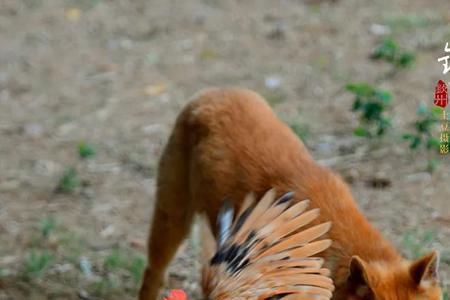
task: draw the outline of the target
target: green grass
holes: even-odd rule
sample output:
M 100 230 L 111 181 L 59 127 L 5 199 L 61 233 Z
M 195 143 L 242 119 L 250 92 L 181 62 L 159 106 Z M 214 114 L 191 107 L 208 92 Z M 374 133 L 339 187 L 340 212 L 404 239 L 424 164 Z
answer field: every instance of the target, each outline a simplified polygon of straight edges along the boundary
M 120 287 L 120 282 L 113 274 L 109 274 L 104 277 L 103 277 L 98 281 L 91 284 L 89 288 L 90 291 L 93 295 L 100 296 L 104 297 L 111 293 Z
M 77 174 L 76 170 L 74 167 L 70 167 L 65 170 L 58 183 L 56 188 L 56 192 L 63 193 L 72 193 L 74 192 L 76 188 L 80 186 L 80 181 Z
M 54 230 L 56 226 L 55 220 L 51 217 L 47 217 L 47 218 L 42 219 L 39 224 L 39 228 L 41 233 L 44 238 L 48 238 L 50 235 Z
M 128 269 L 131 273 L 134 280 L 136 284 L 139 284 L 146 265 L 146 261 L 144 257 L 140 255 L 135 255 L 128 266 Z
M 45 270 L 49 268 L 53 260 L 53 255 L 50 251 L 46 250 L 40 251 L 32 249 L 26 258 L 25 265 L 25 269 L 24 271 L 27 278 L 31 278 L 40 277 L 44 274 Z
M 146 261 L 144 257 L 140 255 L 134 255 L 131 259 L 127 258 L 131 255 L 126 255 L 120 249 L 116 248 L 117 249 L 113 249 L 111 253 L 105 257 L 103 264 L 104 268 L 109 271 L 118 269 L 125 270 L 133 278 L 136 283 L 139 283 L 142 275 L 143 269 L 144 271 Z
M 104 267 L 109 270 L 115 269 L 118 268 L 125 268 L 127 262 L 125 256 L 121 253 L 119 249 L 114 249 L 104 260 Z
M 86 159 L 84 158 L 89 158 L 95 156 L 96 152 L 94 146 L 91 144 L 84 141 L 81 141 L 78 145 L 78 153 L 81 158 Z

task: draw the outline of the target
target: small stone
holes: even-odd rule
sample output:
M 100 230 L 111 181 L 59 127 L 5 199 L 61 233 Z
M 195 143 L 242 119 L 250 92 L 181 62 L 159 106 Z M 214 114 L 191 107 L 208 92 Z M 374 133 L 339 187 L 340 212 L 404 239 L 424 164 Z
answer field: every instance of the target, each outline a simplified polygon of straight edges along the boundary
M 56 272 L 61 273 L 65 273 L 70 271 L 74 269 L 74 267 L 73 265 L 69 263 L 64 263 L 66 264 L 58 264 L 55 268 Z
M 147 135 L 160 134 L 165 132 L 165 126 L 161 124 L 152 124 L 150 125 L 144 126 L 142 129 L 144 133 L 149 134 Z
M 282 78 L 280 76 L 276 75 L 272 75 L 265 78 L 265 86 L 269 89 L 274 90 L 272 89 L 276 89 L 280 87 L 282 82 Z
M 84 275 L 88 278 L 92 277 L 93 276 L 92 271 L 92 266 L 88 258 L 83 256 L 83 257 L 80 258 L 80 267 Z
M 386 35 L 391 33 L 391 31 L 389 27 L 384 25 L 374 23 L 374 24 L 371 25 L 370 30 L 373 34 L 381 36 L 382 35 Z
M 29 136 L 35 138 L 42 136 L 43 132 L 43 128 L 41 124 L 37 123 L 29 123 L 24 125 L 23 130 L 24 133 Z

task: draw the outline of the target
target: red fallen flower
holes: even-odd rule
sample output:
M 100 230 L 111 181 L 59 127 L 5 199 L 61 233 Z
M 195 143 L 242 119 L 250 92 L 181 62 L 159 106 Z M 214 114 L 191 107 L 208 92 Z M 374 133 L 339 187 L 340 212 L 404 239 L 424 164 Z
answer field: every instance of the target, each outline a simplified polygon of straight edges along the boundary
M 171 291 L 168 297 L 167 297 L 163 300 L 187 300 L 187 296 L 185 292 L 183 290 L 179 289 L 174 289 L 176 290 L 171 290 Z
M 447 106 L 448 102 L 448 92 L 446 83 L 442 80 L 439 80 L 435 88 L 434 104 L 443 108 L 444 108 Z

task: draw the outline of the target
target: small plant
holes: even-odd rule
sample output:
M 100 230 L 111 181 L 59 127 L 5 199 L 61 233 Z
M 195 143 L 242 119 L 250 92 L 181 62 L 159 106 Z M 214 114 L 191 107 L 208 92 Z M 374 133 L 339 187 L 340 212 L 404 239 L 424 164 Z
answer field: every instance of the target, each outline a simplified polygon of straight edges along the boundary
M 50 266 L 53 257 L 52 253 L 47 250 L 40 252 L 33 249 L 28 255 L 25 262 L 25 274 L 28 278 L 41 277 L 46 269 Z
M 355 136 L 368 137 L 380 136 L 384 135 L 391 124 L 391 120 L 384 114 L 389 107 L 392 100 L 392 96 L 390 92 L 379 89 L 365 83 L 353 83 L 346 86 L 347 91 L 351 92 L 356 95 L 351 109 L 355 112 L 360 112 L 360 117 L 361 125 L 354 129 Z
M 294 122 L 289 122 L 289 125 L 290 127 L 294 132 L 302 141 L 306 141 L 308 138 L 310 134 L 309 128 L 307 125 L 299 123 L 300 122 L 292 121 Z
M 95 155 L 96 153 L 95 149 L 93 145 L 84 141 L 81 141 L 78 145 L 78 153 L 81 158 L 89 158 Z
M 139 284 L 142 274 L 145 267 L 145 258 L 139 255 L 135 255 L 131 260 L 126 257 L 120 249 L 116 248 L 105 258 L 103 264 L 105 269 L 109 271 L 116 269 L 126 270 L 130 276 L 131 275 L 135 282 Z
M 68 167 L 64 172 L 58 183 L 56 188 L 56 192 L 63 193 L 72 193 L 76 188 L 80 186 L 80 181 L 78 177 L 77 173 L 74 167 Z
M 435 237 L 435 232 L 432 230 L 428 230 L 420 234 L 415 233 L 411 232 L 406 233 L 403 238 L 402 244 L 408 258 L 412 259 L 416 259 L 426 254 L 426 249 L 430 247 L 431 244 Z
M 105 258 L 104 263 L 105 268 L 109 270 L 117 268 L 122 268 L 126 265 L 126 261 L 119 250 L 120 249 L 114 249 L 111 254 L 110 254 Z
M 144 258 L 141 256 L 135 256 L 132 260 L 128 268 L 132 275 L 136 283 L 139 283 L 141 280 L 142 274 L 145 268 L 146 263 Z
M 114 274 L 108 274 L 104 277 L 103 277 L 98 281 L 91 284 L 90 289 L 91 289 L 93 294 L 99 296 L 105 296 L 107 295 L 116 289 L 120 286 L 120 282 L 112 275 Z
M 391 64 L 396 68 L 404 68 L 409 67 L 413 63 L 415 59 L 415 55 L 413 53 L 402 50 L 393 39 L 387 38 L 389 39 L 384 39 L 381 43 L 376 46 L 371 56 L 372 60 L 382 60 L 387 62 Z
M 39 225 L 39 228 L 44 238 L 48 238 L 53 230 L 55 229 L 55 221 L 53 218 L 50 217 L 42 219 Z
M 418 120 L 414 121 L 414 125 L 415 133 L 407 133 L 403 134 L 403 139 L 409 141 L 410 145 L 409 144 L 410 148 L 414 150 L 418 149 L 421 145 L 425 145 L 427 149 L 434 149 L 439 150 L 440 139 L 433 137 L 432 133 L 433 127 L 439 123 L 439 117 L 442 112 L 442 109 L 438 107 L 429 108 L 424 105 L 420 105 L 417 111 Z

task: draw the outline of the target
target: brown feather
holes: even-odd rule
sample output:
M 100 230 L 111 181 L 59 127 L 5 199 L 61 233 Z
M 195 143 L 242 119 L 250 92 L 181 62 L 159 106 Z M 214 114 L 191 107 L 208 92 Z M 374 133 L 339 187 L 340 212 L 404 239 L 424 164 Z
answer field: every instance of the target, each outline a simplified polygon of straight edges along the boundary
M 209 299 L 217 300 L 234 299 L 268 299 L 278 295 L 284 296 L 279 299 L 330 299 L 334 289 L 329 270 L 322 267 L 324 259 L 312 257 L 318 253 L 328 248 L 331 244 L 331 240 L 319 240 L 330 229 L 331 223 L 325 223 L 302 229 L 311 223 L 319 214 L 319 210 L 315 209 L 305 211 L 310 201 L 302 201 L 295 204 L 291 204 L 292 196 L 283 197 L 276 201 L 276 192 L 272 189 L 267 192 L 257 204 L 253 207 L 255 200 L 253 195 L 248 195 L 233 223 L 230 236 L 225 241 L 211 260 L 204 273 L 204 289 Z

